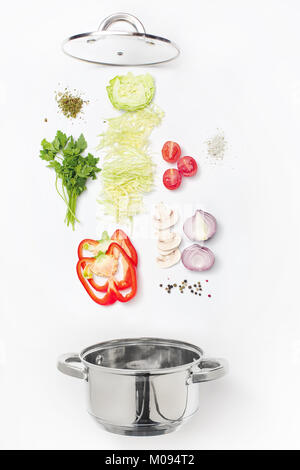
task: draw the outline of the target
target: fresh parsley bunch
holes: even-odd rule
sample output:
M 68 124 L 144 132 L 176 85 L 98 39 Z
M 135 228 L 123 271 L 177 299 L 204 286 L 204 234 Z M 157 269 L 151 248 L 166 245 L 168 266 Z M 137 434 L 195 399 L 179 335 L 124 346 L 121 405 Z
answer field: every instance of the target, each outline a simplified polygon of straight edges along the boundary
M 56 177 L 55 186 L 58 193 L 67 205 L 67 211 L 65 221 L 67 225 L 71 224 L 74 231 L 75 222 L 79 220 L 76 217 L 76 205 L 78 196 L 86 189 L 86 183 L 89 178 L 96 179 L 96 173 L 102 170 L 96 166 L 99 160 L 89 153 L 86 157 L 81 156 L 87 147 L 87 143 L 82 133 L 76 141 L 72 136 L 68 137 L 60 131 L 57 131 L 55 139 L 51 143 L 44 139 L 41 141 L 42 148 L 40 152 L 40 158 L 49 162 L 48 167 L 53 168 L 56 172 Z M 61 179 L 61 192 L 58 188 L 58 180 Z

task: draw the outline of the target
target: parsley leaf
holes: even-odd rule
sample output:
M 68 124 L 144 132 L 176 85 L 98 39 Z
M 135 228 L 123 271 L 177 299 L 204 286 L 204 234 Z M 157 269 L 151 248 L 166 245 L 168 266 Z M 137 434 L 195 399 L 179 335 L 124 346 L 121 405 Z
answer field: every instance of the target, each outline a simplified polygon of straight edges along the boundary
M 56 136 L 56 137 L 58 140 L 60 144 L 60 148 L 64 148 L 66 144 L 68 139 L 67 138 L 66 134 L 65 134 L 58 130 Z
M 76 143 L 76 147 L 80 149 L 82 153 L 87 147 L 87 143 L 83 135 L 84 134 L 81 134 L 78 139 Z
M 96 174 L 101 171 L 97 166 L 99 159 L 89 153 L 85 157 L 81 154 L 87 149 L 87 143 L 82 133 L 76 141 L 72 136 L 68 137 L 62 132 L 58 130 L 53 142 L 49 142 L 44 138 L 41 143 L 42 148 L 40 152 L 40 158 L 45 161 L 49 162 L 48 167 L 54 169 L 56 173 L 56 187 L 57 191 L 67 205 L 67 211 L 65 221 L 68 227 L 71 224 L 74 231 L 76 217 L 76 211 L 77 197 L 85 190 L 88 179 L 96 179 Z M 57 184 L 58 179 L 61 179 L 62 191 L 59 191 Z

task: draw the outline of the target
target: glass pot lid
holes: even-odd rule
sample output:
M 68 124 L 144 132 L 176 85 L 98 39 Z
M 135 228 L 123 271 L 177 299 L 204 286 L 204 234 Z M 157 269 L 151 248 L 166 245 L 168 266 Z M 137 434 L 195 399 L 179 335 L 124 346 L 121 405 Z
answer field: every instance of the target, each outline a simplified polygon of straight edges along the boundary
M 158 64 L 158 63 L 167 62 L 175 58 L 179 55 L 179 49 L 174 43 L 165 38 L 149 34 L 147 34 L 143 25 L 135 16 L 125 13 L 117 13 L 109 16 L 102 21 L 97 31 L 78 34 L 70 37 L 65 40 L 62 45 L 63 51 L 68 55 L 74 58 L 88 62 L 105 65 L 130 66 Z M 129 24 L 133 27 L 133 31 L 123 31 L 109 30 L 110 26 L 117 22 L 125 22 Z

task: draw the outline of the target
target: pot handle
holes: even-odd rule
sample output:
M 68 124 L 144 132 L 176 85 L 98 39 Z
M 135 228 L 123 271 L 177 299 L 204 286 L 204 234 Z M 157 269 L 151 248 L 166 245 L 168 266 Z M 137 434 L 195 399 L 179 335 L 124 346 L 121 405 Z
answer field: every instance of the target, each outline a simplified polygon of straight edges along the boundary
M 57 363 L 57 367 L 59 371 L 67 375 L 77 378 L 85 380 L 87 380 L 88 376 L 88 374 L 86 368 L 81 366 L 81 367 L 76 366 L 71 363 L 80 363 L 81 365 L 81 360 L 78 354 L 74 353 L 68 353 L 60 356 Z
M 222 377 L 226 374 L 227 370 L 227 364 L 224 359 L 206 358 L 202 360 L 197 365 L 197 369 L 191 373 L 191 378 L 192 383 L 198 383 L 205 382 L 218 379 Z

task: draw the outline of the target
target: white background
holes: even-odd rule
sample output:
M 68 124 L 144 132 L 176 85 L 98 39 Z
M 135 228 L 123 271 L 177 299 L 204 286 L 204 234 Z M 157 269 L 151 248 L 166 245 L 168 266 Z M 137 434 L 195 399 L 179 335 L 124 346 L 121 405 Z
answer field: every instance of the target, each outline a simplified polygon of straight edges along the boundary
M 299 195 L 300 67 L 299 63 L 300 5 L 297 0 L 212 0 L 116 1 L 70 0 L 45 2 L 13 0 L 2 6 L 0 23 L 1 45 L 0 102 L 1 139 L 1 215 L 0 420 L 0 447 L 6 449 L 182 449 L 299 448 L 300 339 L 299 300 Z M 65 208 L 54 189 L 54 175 L 38 157 L 42 137 L 52 139 L 58 128 L 77 137 L 83 131 L 93 153 L 103 126 L 102 119 L 116 114 L 106 96 L 105 86 L 110 78 L 127 70 L 80 63 L 61 54 L 60 43 L 66 36 L 96 29 L 101 19 L 117 10 L 136 14 L 143 22 L 148 32 L 173 39 L 181 48 L 180 59 L 162 66 L 130 69 L 136 73 L 151 72 L 155 78 L 157 89 L 155 101 L 167 112 L 162 126 L 152 133 L 151 144 L 157 168 L 156 190 L 144 199 L 149 212 L 136 219 L 132 237 L 140 256 L 138 297 L 128 304 L 102 308 L 93 303 L 83 290 L 75 274 L 76 248 L 82 237 L 96 238 L 107 225 L 106 219 L 100 219 L 96 199 L 100 189 L 100 180 L 91 183 L 78 202 L 78 216 L 82 222 L 74 233 L 63 224 Z M 83 382 L 62 375 L 56 369 L 56 359 L 62 352 L 75 351 L 99 341 L 128 336 L 160 336 L 190 341 L 202 347 L 209 355 L 226 357 L 230 365 L 230 374 L 222 380 L 201 385 L 202 401 L 200 412 L 176 433 L 154 438 L 126 438 L 104 432 L 85 411 L 85 391 Z M 155 238 L 139 230 L 150 221 L 151 208 L 159 199 L 174 205 L 191 205 L 212 212 L 219 222 L 219 232 L 207 245 L 216 253 L 216 266 L 206 275 L 193 276 L 180 264 L 167 272 L 155 268 Z M 170 192 L 162 187 L 161 174 L 166 167 L 159 153 L 163 142 L 170 139 L 181 142 L 185 154 L 196 156 L 200 166 L 199 176 L 188 181 L 176 192 Z M 58 114 L 54 96 L 59 84 L 84 91 L 90 101 L 84 119 L 73 124 Z M 165 293 L 157 285 L 169 276 L 171 281 L 209 279 L 202 298 Z M 223 129 L 229 145 L 223 164 L 212 166 L 207 160 L 205 142 L 219 128 Z M 181 233 L 182 219 L 176 228 Z

